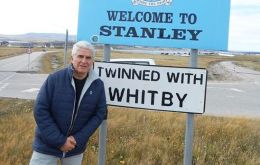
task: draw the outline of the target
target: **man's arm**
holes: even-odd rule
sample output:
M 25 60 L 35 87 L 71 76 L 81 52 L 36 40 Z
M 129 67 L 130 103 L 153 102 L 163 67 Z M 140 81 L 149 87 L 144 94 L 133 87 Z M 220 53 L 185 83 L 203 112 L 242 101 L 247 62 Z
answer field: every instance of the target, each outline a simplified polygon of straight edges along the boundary
M 36 122 L 42 138 L 45 142 L 46 143 L 54 147 L 59 148 L 65 144 L 67 137 L 63 135 L 57 126 L 50 111 L 52 98 L 52 93 L 54 90 L 54 81 L 52 76 L 50 75 L 44 83 L 41 88 L 35 102 L 34 113 L 34 117 Z

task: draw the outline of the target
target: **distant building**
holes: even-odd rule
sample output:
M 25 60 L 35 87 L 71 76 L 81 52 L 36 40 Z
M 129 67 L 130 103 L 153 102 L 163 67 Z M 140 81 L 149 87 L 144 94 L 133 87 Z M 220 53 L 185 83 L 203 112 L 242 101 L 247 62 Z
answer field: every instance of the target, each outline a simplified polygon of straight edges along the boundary
M 46 44 L 46 47 L 55 48 L 64 48 L 65 42 L 63 41 L 55 41 L 51 42 L 47 42 Z M 75 42 L 68 42 L 67 45 L 68 47 L 72 47 L 74 43 Z
M 6 46 L 10 43 L 8 41 L 0 41 L 0 46 Z
M 33 47 L 33 43 L 29 42 L 21 41 L 8 41 L 8 45 L 6 46 L 10 47 L 14 47 L 27 48 L 32 48 Z

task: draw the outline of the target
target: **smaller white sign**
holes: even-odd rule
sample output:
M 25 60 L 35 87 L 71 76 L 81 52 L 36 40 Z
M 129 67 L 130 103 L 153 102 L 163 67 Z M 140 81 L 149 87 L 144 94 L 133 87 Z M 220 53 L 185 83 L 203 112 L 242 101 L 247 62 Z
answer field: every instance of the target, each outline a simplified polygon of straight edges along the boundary
M 205 100 L 207 80 L 207 73 L 206 69 L 190 68 L 178 68 L 159 66 L 138 65 L 122 64 L 117 63 L 95 62 L 95 70 L 99 76 L 104 81 L 106 93 L 107 103 L 110 105 L 140 108 L 163 111 L 171 111 L 191 113 L 204 113 L 205 109 Z

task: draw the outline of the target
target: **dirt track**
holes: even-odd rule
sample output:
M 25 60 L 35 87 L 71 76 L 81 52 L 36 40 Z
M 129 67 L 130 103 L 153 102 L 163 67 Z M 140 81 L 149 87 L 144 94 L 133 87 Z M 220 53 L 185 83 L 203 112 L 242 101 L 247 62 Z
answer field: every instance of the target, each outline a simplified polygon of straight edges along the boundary
M 216 64 L 212 66 L 208 69 L 209 73 L 209 77 L 210 81 L 221 81 L 219 82 L 226 81 L 243 81 L 252 82 L 252 81 L 260 83 L 260 72 L 258 71 L 256 71 L 246 68 L 235 65 L 233 62 L 228 61 L 225 62 L 221 62 Z
M 210 78 L 208 82 L 206 104 L 205 115 L 221 116 L 228 117 L 226 116 L 235 117 L 241 117 L 260 118 L 260 100 L 259 102 L 260 94 L 260 72 L 245 68 L 234 65 L 232 62 L 222 62 L 212 66 L 209 70 L 209 74 Z

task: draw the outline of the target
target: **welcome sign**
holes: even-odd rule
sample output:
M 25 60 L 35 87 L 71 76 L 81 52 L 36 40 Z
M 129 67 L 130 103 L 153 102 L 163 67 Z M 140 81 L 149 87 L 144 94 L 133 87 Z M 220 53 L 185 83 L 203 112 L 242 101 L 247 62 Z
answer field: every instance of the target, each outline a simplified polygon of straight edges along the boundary
M 120 45 L 139 46 L 164 47 L 186 48 L 201 49 L 227 50 L 230 8 L 230 0 L 208 0 L 210 1 L 200 0 L 193 1 L 187 0 L 80 0 L 79 11 L 77 40 L 86 40 L 95 43 Z

